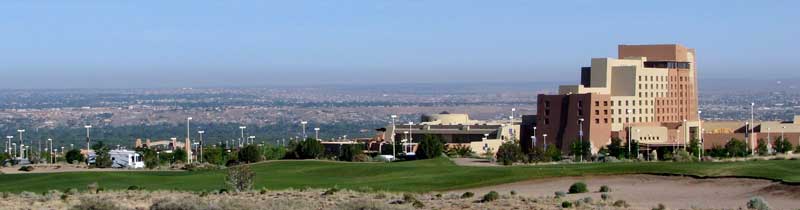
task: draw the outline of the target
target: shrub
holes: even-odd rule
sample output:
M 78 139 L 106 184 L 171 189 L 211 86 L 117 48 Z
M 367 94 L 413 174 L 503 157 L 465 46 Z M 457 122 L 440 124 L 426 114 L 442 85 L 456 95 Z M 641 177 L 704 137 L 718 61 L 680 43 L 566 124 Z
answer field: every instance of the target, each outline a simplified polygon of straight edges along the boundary
M 613 205 L 615 207 L 628 208 L 630 206 L 626 201 L 622 200 L 618 200 L 614 202 Z
M 556 147 L 555 145 L 551 144 L 549 144 L 545 152 L 545 156 L 547 156 L 550 160 L 551 161 L 557 161 L 561 160 L 561 155 L 562 157 L 561 150 Z
M 97 193 L 99 188 L 99 184 L 96 182 L 94 182 L 87 185 L 87 191 L 90 193 Z
M 747 147 L 745 143 L 743 141 L 733 138 L 725 145 L 725 149 L 727 153 L 728 157 L 745 157 L 747 154 Z
M 609 192 L 611 191 L 610 187 L 609 187 L 606 185 L 602 185 L 599 190 L 599 192 Z
M 469 157 L 474 155 L 474 153 L 468 145 L 455 145 L 457 146 L 452 146 L 448 148 L 446 152 L 448 156 L 453 157 Z
M 601 193 L 601 199 L 605 201 L 611 200 L 612 197 L 608 194 L 607 193 L 603 193 L 602 195 Z
M 268 190 L 266 188 L 262 188 L 259 192 L 259 194 L 263 195 L 266 194 L 267 194 Z
M 516 195 L 517 194 L 516 191 L 512 190 L 510 191 L 510 195 Z
M 587 204 L 590 204 L 594 202 L 592 197 L 584 197 L 584 198 L 579 201 L 581 201 Z
M 586 184 L 583 182 L 576 182 L 570 186 L 568 192 L 571 194 L 584 193 L 588 192 L 588 190 Z
M 506 165 L 511 165 L 515 162 L 522 160 L 523 156 L 522 150 L 518 144 L 512 141 L 507 142 L 502 144 L 499 148 L 496 154 L 497 159 L 501 164 Z
M 227 170 L 226 183 L 228 187 L 238 192 L 250 190 L 253 186 L 254 182 L 255 173 L 250 170 L 249 166 L 245 165 L 240 166 L 232 167 Z
M 417 200 L 415 200 L 412 204 L 413 207 L 418 208 L 424 208 L 425 206 L 421 201 Z
M 65 158 L 66 162 L 70 164 L 74 164 L 79 163 L 84 161 L 84 157 L 80 152 L 80 150 L 76 149 L 71 149 L 73 150 L 69 150 L 65 155 Z
M 439 157 L 443 152 L 443 145 L 438 136 L 430 135 L 426 135 L 423 139 L 419 144 L 418 148 L 415 154 L 417 159 L 429 159 Z
M 258 146 L 253 144 L 251 144 L 244 147 L 238 151 L 238 159 L 240 162 L 247 163 L 253 163 L 258 162 L 262 160 L 261 152 L 258 150 L 260 150 Z
M 474 193 L 472 192 L 467 192 L 463 193 L 460 197 L 460 198 L 464 199 L 473 197 L 474 195 Z
M 495 191 L 490 191 L 489 193 L 485 194 L 481 200 L 481 202 L 490 202 L 499 199 L 499 193 L 498 193 Z
M 363 155 L 363 145 L 361 144 L 349 144 L 345 145 L 342 145 L 342 146 L 337 157 L 338 160 L 344 161 L 348 161 L 352 162 L 357 160 L 357 156 L 362 155 Z
M 266 160 L 274 160 L 283 159 L 285 156 L 287 152 L 285 147 L 279 146 L 275 146 L 267 144 L 268 145 L 264 145 L 264 153 L 263 155 Z
M 556 198 L 566 197 L 564 196 L 566 196 L 566 192 L 560 191 L 558 191 L 554 193 Z
M 570 208 L 574 205 L 571 202 L 567 201 L 563 201 L 561 204 L 562 207 L 565 208 Z
M 201 210 L 210 209 L 208 205 L 199 199 L 194 198 L 190 197 L 181 197 L 177 198 L 173 197 L 166 197 L 168 198 L 163 198 L 155 200 L 149 209 L 152 210 Z
M 773 146 L 774 150 L 778 153 L 786 153 L 792 150 L 793 144 L 792 146 L 791 142 L 779 136 L 774 142 Z
M 414 203 L 412 202 L 417 201 L 416 197 L 413 195 L 408 193 L 404 193 L 406 194 L 403 194 L 403 198 L 402 200 L 406 203 Z
M 758 197 L 753 197 L 748 201 L 747 206 L 748 209 L 765 210 L 770 210 L 770 208 L 767 202 L 761 197 L 756 196 Z
M 34 167 L 32 166 L 23 166 L 21 167 L 17 170 L 22 171 L 29 172 L 34 170 Z
M 138 186 L 132 185 L 133 186 L 129 186 L 127 189 L 127 190 L 132 191 L 141 190 L 142 188 Z
M 666 210 L 666 206 L 664 204 L 660 203 L 657 206 L 652 208 L 652 210 Z
M 763 156 L 769 155 L 769 150 L 766 141 L 763 139 L 759 139 L 757 143 L 757 147 L 756 150 L 758 154 L 758 155 Z
M 672 159 L 675 162 L 692 162 L 697 160 L 697 157 L 696 157 L 692 155 L 688 152 L 683 150 L 680 150 L 676 152 Z
M 322 196 L 329 196 L 334 194 L 339 191 L 341 191 L 337 188 L 331 188 L 323 192 Z
M 301 159 L 316 159 L 322 156 L 324 152 L 324 146 L 317 140 L 312 138 L 308 138 L 302 141 L 292 141 L 289 146 L 290 150 L 287 153 L 288 158 Z
M 85 197 L 80 199 L 80 202 L 76 205 L 70 208 L 72 210 L 115 210 L 124 209 L 112 201 L 112 199 L 105 199 L 98 197 Z
M 407 209 L 407 207 L 403 207 L 392 205 L 387 204 L 380 202 L 372 200 L 360 199 L 353 200 L 346 202 L 341 202 L 337 204 L 335 210 L 392 210 Z M 311 209 L 310 207 L 306 209 Z

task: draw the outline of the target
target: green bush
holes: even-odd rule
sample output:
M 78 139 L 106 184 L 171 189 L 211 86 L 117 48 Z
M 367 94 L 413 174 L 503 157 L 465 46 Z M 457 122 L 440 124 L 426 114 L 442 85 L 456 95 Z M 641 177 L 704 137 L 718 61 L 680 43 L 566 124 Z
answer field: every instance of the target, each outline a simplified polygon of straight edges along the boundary
M 498 195 L 500 194 L 495 191 L 490 191 L 490 192 L 486 194 L 482 197 L 481 202 L 489 202 L 497 200 L 500 196 Z
M 403 203 L 412 203 L 418 200 L 417 199 L 414 195 L 408 193 L 404 193 L 403 195 L 403 199 L 401 199 L 405 202 Z
M 769 150 L 766 141 L 763 139 L 759 139 L 757 145 L 756 152 L 757 150 L 758 155 L 763 156 L 769 155 Z
M 695 156 L 694 156 L 688 152 L 683 150 L 678 150 L 672 158 L 673 161 L 676 162 L 692 162 L 697 161 L 697 157 Z
M 474 155 L 474 153 L 468 145 L 455 145 L 457 146 L 452 146 L 447 149 L 446 154 L 450 157 L 470 157 Z
M 80 152 L 80 150 L 76 149 L 71 149 L 73 150 L 69 150 L 65 155 L 66 162 L 70 164 L 74 164 L 84 162 L 84 157 Z
M 516 143 L 512 141 L 509 141 L 502 144 L 499 148 L 496 154 L 497 159 L 501 164 L 506 165 L 511 165 L 515 162 L 522 160 L 523 154 L 520 146 Z
M 472 192 L 467 192 L 463 193 L 460 197 L 463 199 L 470 198 L 474 196 L 474 193 Z
M 583 182 L 576 182 L 570 186 L 568 192 L 571 194 L 584 193 L 588 192 L 587 185 Z
M 180 148 L 178 148 L 173 151 L 172 156 L 170 162 L 171 163 L 175 164 L 176 163 L 186 163 L 187 161 L 187 153 L 184 149 Z
M 426 135 L 423 139 L 419 144 L 418 148 L 415 154 L 417 159 L 429 159 L 438 157 L 442 155 L 443 151 L 443 144 L 440 140 L 438 136 L 430 135 Z
M 342 145 L 342 146 L 337 157 L 337 160 L 354 162 L 358 156 L 363 154 L 363 145 L 361 144 L 345 144 L 347 145 Z
M 251 144 L 244 147 L 238 151 L 238 159 L 240 162 L 247 163 L 253 163 L 258 162 L 262 160 L 260 149 L 257 145 Z
M 602 185 L 599 190 L 599 192 L 609 192 L 611 191 L 610 187 L 606 185 Z
M 34 170 L 34 167 L 32 166 L 23 166 L 21 167 L 17 170 L 22 171 L 29 172 Z
M 287 158 L 300 159 L 316 159 L 322 157 L 324 151 L 324 147 L 321 142 L 312 138 L 308 138 L 302 141 L 292 141 L 289 146 L 290 150 L 287 153 Z
M 283 159 L 287 153 L 286 148 L 285 148 L 281 146 L 275 146 L 267 144 L 268 145 L 264 145 L 264 153 L 263 155 L 266 160 L 276 160 Z
M 106 147 L 101 147 L 100 149 L 96 150 L 95 151 L 95 161 L 94 166 L 98 168 L 109 168 L 112 166 L 113 162 L 112 163 L 111 157 L 109 153 L 109 149 Z
M 666 206 L 664 204 L 660 203 L 657 206 L 652 208 L 652 210 L 666 210 Z
M 773 146 L 774 150 L 778 153 L 784 153 L 784 154 L 792 150 L 793 144 L 792 146 L 791 142 L 779 136 L 774 142 Z
M 725 145 L 725 149 L 727 153 L 728 157 L 743 157 L 747 156 L 748 153 L 746 144 L 743 141 L 733 138 Z
M 563 201 L 561 204 L 562 208 L 571 208 L 573 206 L 572 202 L 567 201 Z
M 763 210 L 770 210 L 770 208 L 767 202 L 761 197 L 753 197 L 748 201 L 747 206 L 748 209 Z
M 588 160 L 591 156 L 591 144 L 588 140 L 582 141 L 576 140 L 570 145 L 570 150 L 576 161 L 580 158 L 581 158 L 582 156 L 583 160 Z

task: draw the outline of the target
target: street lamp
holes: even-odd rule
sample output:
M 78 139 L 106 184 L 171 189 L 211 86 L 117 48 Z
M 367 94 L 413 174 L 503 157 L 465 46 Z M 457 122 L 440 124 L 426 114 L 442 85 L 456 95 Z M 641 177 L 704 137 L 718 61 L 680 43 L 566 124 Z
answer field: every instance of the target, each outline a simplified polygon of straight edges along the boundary
M 53 150 L 52 139 L 50 138 L 47 139 L 49 143 L 50 144 L 49 149 L 51 155 L 50 156 L 52 159 L 53 153 L 54 155 Z M 55 163 L 54 161 L 53 163 Z
M 241 147 L 242 143 L 240 142 L 244 141 L 244 129 L 246 129 L 246 126 L 240 126 L 241 134 L 239 141 L 239 144 L 238 142 L 237 147 Z
M 254 139 L 257 137 L 254 136 L 250 136 L 248 137 L 249 141 L 249 144 L 253 144 L 254 143 Z
M 584 147 L 583 149 L 583 128 L 582 124 L 584 120 L 584 118 L 580 118 L 578 121 L 579 128 L 580 146 L 581 149 L 580 153 L 580 158 L 579 162 L 581 162 L 583 161 L 583 157 L 585 149 Z
M 403 134 L 404 132 L 404 136 L 405 138 L 401 141 L 404 143 L 403 146 L 403 152 L 406 153 L 407 153 L 407 148 L 405 147 L 407 147 L 406 143 L 408 138 L 409 131 L 404 131 Z
M 6 146 L 5 151 L 6 149 L 6 153 L 11 153 L 11 148 L 12 140 L 14 136 L 6 136 L 7 140 Z
M 201 164 L 203 160 L 203 135 L 205 132 L 204 130 L 200 130 L 198 131 L 199 137 L 199 152 L 200 156 L 199 161 Z
M 306 126 L 308 122 L 306 121 L 301 121 L 302 128 L 303 140 L 307 139 L 308 138 L 306 134 Z
M 86 142 L 87 148 L 86 146 L 87 151 L 87 155 L 89 154 L 90 148 L 90 130 L 92 127 L 92 125 L 85 125 L 84 128 L 86 128 Z M 87 164 L 88 166 L 88 162 L 87 160 Z
M 413 143 L 413 139 L 412 126 L 415 124 L 412 122 L 408 122 L 409 129 L 408 133 L 409 131 L 409 138 L 408 138 L 410 143 Z
M 547 149 L 547 144 L 546 137 L 548 136 L 547 134 L 543 134 L 543 145 L 545 149 L 546 152 Z
M 697 153 L 698 153 L 698 160 L 702 160 L 701 157 L 704 150 L 703 134 L 704 134 L 702 126 L 702 120 L 701 115 L 702 111 L 698 111 L 699 134 L 698 137 L 699 145 Z
M 192 120 L 192 117 L 187 117 L 186 120 L 187 120 L 186 129 L 187 134 L 186 137 L 186 143 L 191 143 L 190 136 L 190 120 Z M 187 159 L 188 163 L 191 163 L 192 161 L 192 156 L 191 145 L 189 145 L 189 151 L 187 151 Z
M 12 147 L 13 146 L 11 149 L 12 157 L 16 155 L 14 154 L 17 153 L 16 148 L 17 148 L 16 145 L 17 145 L 16 143 L 12 143 Z
M 24 129 L 20 129 L 16 131 L 19 133 L 20 139 L 20 147 L 22 147 L 24 145 L 23 134 L 25 131 Z M 21 159 L 23 156 L 23 154 L 21 153 L 19 153 Z M 19 150 L 22 151 L 22 148 Z
M 319 133 L 320 129 L 319 127 L 315 127 L 314 129 L 315 133 L 315 140 L 318 140 L 319 142 Z
M 533 135 L 531 136 L 532 142 L 533 147 L 535 148 L 536 144 L 536 131 L 537 127 L 535 125 L 533 128 Z
M 397 158 L 396 157 L 396 135 L 396 126 L 395 121 L 398 116 L 396 115 L 390 115 L 391 120 L 392 124 L 392 130 L 391 137 L 392 145 L 393 159 Z

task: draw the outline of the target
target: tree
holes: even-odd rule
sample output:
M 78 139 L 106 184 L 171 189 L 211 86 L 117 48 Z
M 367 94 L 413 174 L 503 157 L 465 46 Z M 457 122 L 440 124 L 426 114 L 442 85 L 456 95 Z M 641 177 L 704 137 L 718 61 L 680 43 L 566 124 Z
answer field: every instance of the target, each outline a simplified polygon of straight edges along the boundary
M 178 163 L 179 160 L 180 162 L 181 163 L 186 163 L 187 161 L 187 152 L 181 148 L 178 148 L 174 150 L 172 154 L 172 158 L 171 163 Z
M 584 160 L 585 159 L 588 159 L 591 155 L 590 146 L 590 142 L 588 141 L 576 141 L 571 144 L 571 150 L 570 150 L 575 159 L 577 159 L 582 156 Z
M 229 188 L 238 192 L 246 191 L 252 189 L 254 183 L 255 173 L 251 171 L 248 165 L 242 165 L 238 166 L 232 167 L 227 170 L 227 175 L 225 180 L 227 185 Z
M 103 141 L 98 141 L 98 142 L 92 145 L 91 148 L 93 150 L 99 150 L 103 148 L 108 148 Z
M 608 152 L 610 156 L 612 156 L 616 157 L 620 159 L 627 156 L 627 151 L 625 147 L 623 146 L 622 141 L 621 139 L 617 137 L 612 137 L 611 142 L 607 147 Z
M 285 147 L 270 145 L 268 144 L 263 146 L 264 156 L 265 160 L 274 160 L 283 159 L 286 155 L 287 152 Z
M 444 149 L 443 145 L 438 136 L 432 135 L 426 135 L 423 139 L 419 144 L 418 148 L 416 152 L 416 157 L 419 159 L 429 159 L 438 157 L 442 154 Z
M 95 167 L 100 168 L 109 168 L 111 167 L 113 163 L 110 156 L 108 147 L 102 147 L 96 150 L 95 151 L 95 164 L 94 162 Z
M 758 155 L 763 156 L 769 155 L 769 150 L 766 141 L 763 139 L 759 139 L 757 145 L 756 152 L 757 150 Z
M 550 161 L 557 161 L 561 160 L 561 155 L 562 157 L 561 151 L 556 146 L 551 144 L 552 145 L 548 145 L 547 149 L 545 151 L 545 156 L 549 158 Z
M 729 157 L 745 157 L 747 154 L 747 147 L 746 145 L 743 141 L 733 138 L 725 145 L 725 149 Z
M 300 157 L 303 159 L 316 159 L 320 157 L 323 153 L 324 151 L 324 147 L 321 143 L 321 142 L 315 139 L 311 138 L 307 138 L 305 141 L 301 142 L 300 151 Z
M 158 155 L 154 150 L 147 148 L 138 148 L 137 150 L 142 156 L 146 168 L 152 169 L 157 168 L 159 164 Z
M 773 146 L 774 150 L 778 153 L 787 153 L 787 152 L 792 150 L 793 146 L 789 141 L 779 136 L 775 141 Z
M 345 144 L 347 145 L 342 145 L 341 149 L 339 151 L 337 158 L 342 161 L 354 161 L 358 155 L 364 154 L 363 153 L 363 149 L 362 144 Z
M 82 162 L 84 162 L 84 157 L 78 149 L 74 149 L 70 150 L 65 154 L 66 162 L 70 164 L 74 164 Z
M 701 153 L 701 147 L 699 139 L 692 137 L 689 143 L 688 151 L 692 154 L 692 155 L 696 157 L 697 155 Z
M 523 158 L 523 154 L 521 148 L 518 144 L 513 141 L 509 141 L 504 143 L 500 146 L 496 155 L 498 161 L 505 165 L 511 165 L 515 162 L 519 161 Z
M 219 147 L 207 147 L 203 149 L 203 155 L 202 155 L 205 162 L 218 165 L 224 165 L 226 162 L 223 157 L 223 149 Z
M 239 160 L 240 162 L 249 163 L 253 163 L 258 162 L 262 160 L 261 152 L 259 151 L 259 147 L 256 145 L 250 144 L 239 150 L 238 155 Z

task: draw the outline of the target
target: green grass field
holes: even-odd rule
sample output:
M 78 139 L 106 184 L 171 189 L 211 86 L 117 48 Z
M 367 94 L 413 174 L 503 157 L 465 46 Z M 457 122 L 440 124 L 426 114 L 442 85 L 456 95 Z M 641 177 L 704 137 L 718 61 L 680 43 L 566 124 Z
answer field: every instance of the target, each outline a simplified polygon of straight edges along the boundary
M 681 163 L 665 162 L 643 163 L 602 163 L 535 166 L 491 167 L 472 167 L 458 166 L 446 159 L 428 160 L 391 163 L 356 163 L 321 161 L 278 161 L 256 164 L 251 167 L 256 173 L 256 188 L 284 189 L 289 188 L 325 188 L 336 187 L 360 190 L 377 190 L 418 192 L 441 191 L 492 185 L 539 178 L 566 176 L 627 174 L 664 174 L 687 175 L 702 177 L 745 177 L 769 179 L 800 185 L 800 161 L 788 160 L 758 161 L 719 163 Z M 88 183 L 97 182 L 104 189 L 125 189 L 133 184 L 150 190 L 161 189 L 200 191 L 216 190 L 224 188 L 224 171 L 206 171 L 204 172 L 82 172 L 39 174 L 10 174 L 0 175 L 0 191 L 13 192 L 27 191 L 42 192 L 51 189 L 62 190 L 68 188 L 84 189 Z

